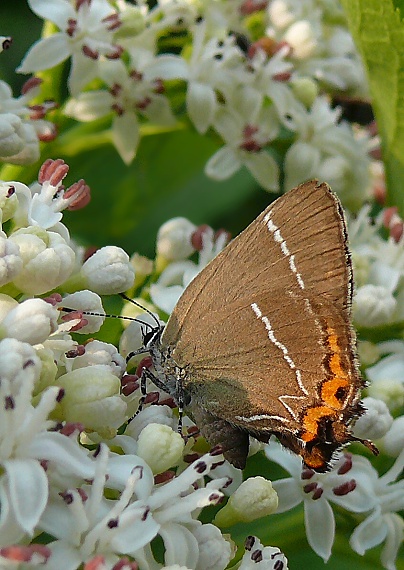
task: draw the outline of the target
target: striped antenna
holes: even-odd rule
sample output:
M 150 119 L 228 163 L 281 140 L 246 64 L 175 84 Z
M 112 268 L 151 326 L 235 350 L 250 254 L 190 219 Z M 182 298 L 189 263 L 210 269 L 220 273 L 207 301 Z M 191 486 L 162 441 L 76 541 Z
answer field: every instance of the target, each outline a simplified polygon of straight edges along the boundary
M 120 319 L 126 320 L 139 323 L 153 330 L 156 329 L 151 324 L 144 321 L 138 318 L 133 317 L 110 314 L 106 313 L 102 313 L 70 308 L 66 307 L 59 307 L 58 310 L 62 312 L 71 313 L 78 312 L 83 315 L 100 317 Z M 158 324 L 159 329 L 160 328 L 160 324 L 152 313 L 144 307 L 137 303 L 133 301 L 133 304 L 143 309 L 147 313 L 151 315 Z M 128 297 L 127 299 L 131 301 Z

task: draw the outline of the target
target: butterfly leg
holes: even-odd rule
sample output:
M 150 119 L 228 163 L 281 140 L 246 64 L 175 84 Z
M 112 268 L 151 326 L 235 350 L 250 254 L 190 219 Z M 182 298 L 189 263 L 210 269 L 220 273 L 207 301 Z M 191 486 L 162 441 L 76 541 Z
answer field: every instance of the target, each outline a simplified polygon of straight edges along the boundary
M 147 381 L 148 379 L 158 388 L 163 391 L 166 391 L 166 387 L 148 368 L 144 366 L 142 369 L 140 379 L 140 383 L 141 397 L 139 401 L 137 409 L 135 413 L 128 421 L 129 424 L 142 410 L 147 396 Z
M 184 401 L 183 380 L 181 377 L 177 376 L 176 383 L 176 397 L 178 409 L 178 433 L 182 434 L 183 421 L 184 409 Z

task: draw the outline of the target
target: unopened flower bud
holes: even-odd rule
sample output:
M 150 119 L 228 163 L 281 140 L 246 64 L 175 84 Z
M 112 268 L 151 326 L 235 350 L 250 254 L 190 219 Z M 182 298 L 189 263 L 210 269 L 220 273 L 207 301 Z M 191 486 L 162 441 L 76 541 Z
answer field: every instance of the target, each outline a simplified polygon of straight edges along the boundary
M 75 255 L 73 251 L 60 234 L 42 229 L 37 225 L 15 231 L 8 239 L 18 246 L 23 263 L 22 269 L 13 281 L 20 291 L 32 295 L 39 295 L 47 292 L 61 285 L 70 275 L 74 267 Z
M 185 259 L 193 253 L 194 249 L 191 242 L 192 233 L 197 229 L 195 225 L 185 218 L 181 217 L 170 219 L 159 228 L 157 239 L 157 256 L 163 258 L 168 261 L 176 261 Z
M 116 294 L 124 291 L 132 287 L 134 280 L 134 271 L 129 259 L 129 257 L 123 249 L 113 246 L 106 246 L 96 251 L 83 265 L 80 272 L 86 287 L 101 295 L 108 294 Z
M 363 404 L 366 409 L 365 413 L 359 417 L 354 426 L 354 436 L 361 438 L 375 440 L 384 436 L 388 431 L 393 423 L 393 419 L 385 402 L 381 400 L 370 397 L 363 398 Z
M 56 309 L 41 299 L 28 299 L 10 310 L 0 324 L 0 338 L 11 337 L 33 345 L 44 342 L 51 334 L 57 330 L 57 320 L 59 315 Z
M 228 503 L 218 512 L 215 518 L 215 524 L 220 527 L 230 526 L 239 522 L 250 522 L 258 518 L 274 513 L 278 505 L 278 497 L 270 481 L 258 476 L 245 480 L 229 499 Z
M 178 463 L 182 456 L 184 448 L 184 440 L 178 432 L 174 431 L 168 426 L 155 423 L 150 423 L 142 430 L 138 438 L 138 445 L 137 454 L 147 462 L 155 475 L 165 471 Z
M 125 420 L 126 405 L 119 395 L 120 389 L 120 381 L 116 375 L 112 374 L 108 366 L 94 365 L 75 370 L 61 376 L 57 380 L 57 384 L 65 389 L 65 394 L 60 406 L 65 420 L 71 422 L 80 422 L 88 429 L 92 429 L 105 436 L 114 434 L 105 433 L 105 426 L 112 428 L 118 428 Z

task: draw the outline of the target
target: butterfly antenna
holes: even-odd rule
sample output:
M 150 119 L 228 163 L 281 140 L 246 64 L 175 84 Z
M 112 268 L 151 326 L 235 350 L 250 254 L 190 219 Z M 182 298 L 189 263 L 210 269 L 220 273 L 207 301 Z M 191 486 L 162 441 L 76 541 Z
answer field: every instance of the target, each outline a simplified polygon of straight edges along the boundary
M 121 298 L 131 303 L 140 308 L 152 317 L 156 323 L 157 327 L 160 328 L 160 323 L 159 321 L 154 314 L 154 313 L 139 303 L 129 297 L 125 294 L 124 293 L 120 293 Z
M 137 322 L 153 330 L 155 328 L 151 324 L 141 320 L 137 318 L 126 316 L 117 315 L 105 313 L 93 312 L 84 310 L 68 308 L 69 307 L 59 307 L 58 310 L 62 312 L 71 313 L 78 312 L 84 315 L 119 319 L 128 320 L 133 322 Z

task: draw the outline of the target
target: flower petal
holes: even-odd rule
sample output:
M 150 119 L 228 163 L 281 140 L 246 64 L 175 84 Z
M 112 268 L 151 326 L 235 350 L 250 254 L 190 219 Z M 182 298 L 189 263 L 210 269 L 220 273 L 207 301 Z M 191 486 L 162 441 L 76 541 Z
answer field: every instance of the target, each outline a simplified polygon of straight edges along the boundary
M 211 86 L 196 82 L 191 82 L 188 86 L 186 100 L 188 113 L 195 126 L 199 133 L 204 134 L 212 123 L 217 103 L 215 92 Z
M 32 535 L 39 520 L 46 506 L 48 498 L 48 481 L 44 469 L 37 460 L 23 459 L 4 460 L 3 465 L 7 473 L 10 493 L 10 508 L 13 509 L 17 522 L 26 533 Z
M 135 157 L 139 141 L 139 127 L 137 118 L 134 113 L 125 113 L 121 116 L 114 117 L 113 126 L 113 141 L 122 159 L 128 166 Z
M 256 180 L 268 191 L 277 192 L 279 191 L 279 170 L 276 162 L 272 156 L 264 150 L 257 153 L 245 153 L 245 157 L 244 162 L 247 167 Z
M 308 541 L 313 550 L 327 562 L 331 554 L 331 549 L 334 541 L 335 533 L 335 521 L 332 509 L 328 502 L 323 498 L 316 500 L 310 499 L 305 500 L 305 521 L 306 533 Z
M 65 114 L 81 121 L 92 121 L 100 117 L 102 117 L 112 112 L 112 96 L 106 91 L 88 91 L 90 92 L 81 93 L 77 98 L 73 98 L 68 101 L 65 110 Z
M 208 161 L 205 166 L 205 174 L 209 177 L 215 180 L 225 180 L 234 174 L 241 167 L 241 163 L 237 155 L 229 146 L 225 145 L 216 152 Z
M 374 547 L 383 542 L 387 534 L 387 527 L 384 523 L 384 521 L 379 507 L 369 516 L 356 527 L 350 538 L 350 544 L 353 550 L 355 550 L 359 555 L 364 555 L 367 550 Z
M 57 25 L 63 31 L 69 19 L 75 19 L 77 15 L 71 3 L 65 0 L 27 0 L 32 11 L 44 20 L 49 20 Z
M 17 69 L 17 72 L 22 73 L 31 73 L 37 71 L 54 67 L 69 57 L 71 53 L 69 43 L 68 45 L 67 36 L 63 33 L 56 33 L 56 34 L 38 41 L 32 46 L 25 56 L 21 64 Z
M 278 495 L 278 507 L 276 511 L 277 513 L 281 513 L 289 510 L 293 508 L 297 505 L 302 501 L 302 492 L 299 485 L 295 482 L 293 478 L 289 478 L 273 481 L 273 487 Z
M 190 568 L 195 568 L 199 557 L 199 551 L 198 542 L 195 537 L 185 526 L 169 521 L 170 522 L 160 529 L 160 534 L 163 539 L 166 551 L 165 556 L 165 565 L 176 564 Z
M 288 190 L 300 183 L 313 178 L 320 163 L 320 150 L 306 143 L 300 142 L 295 142 L 288 150 L 285 156 L 284 166 L 285 170 L 285 189 Z
M 383 567 L 389 570 L 396 570 L 396 559 L 398 551 L 404 539 L 404 521 L 397 513 L 389 513 L 383 517 L 388 530 L 385 545 L 381 554 L 381 560 Z

